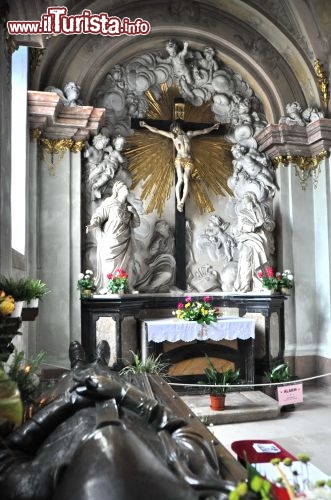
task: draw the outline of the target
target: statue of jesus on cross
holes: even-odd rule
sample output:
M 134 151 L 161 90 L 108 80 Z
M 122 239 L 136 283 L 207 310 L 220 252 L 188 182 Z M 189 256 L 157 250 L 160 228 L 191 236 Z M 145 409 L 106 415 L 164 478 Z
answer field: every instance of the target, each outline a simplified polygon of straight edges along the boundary
M 177 210 L 182 213 L 188 193 L 189 187 L 189 181 L 193 165 L 191 154 L 191 139 L 197 136 L 207 134 L 214 130 L 219 128 L 220 124 L 217 123 L 210 127 L 201 130 L 189 131 L 186 132 L 182 129 L 179 121 L 174 121 L 170 127 L 170 131 L 169 132 L 158 129 L 149 125 L 145 121 L 140 121 L 139 126 L 146 128 L 153 133 L 161 135 L 166 137 L 172 139 L 174 145 L 176 150 L 176 155 L 174 164 L 177 176 L 177 181 L 175 190 L 176 194 Z M 181 194 L 181 189 L 183 186 L 182 192 Z

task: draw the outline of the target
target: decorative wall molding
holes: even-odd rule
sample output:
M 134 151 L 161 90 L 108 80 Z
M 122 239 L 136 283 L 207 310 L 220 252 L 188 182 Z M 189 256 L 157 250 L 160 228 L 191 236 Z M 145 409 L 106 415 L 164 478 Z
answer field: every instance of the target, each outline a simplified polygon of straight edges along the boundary
M 258 143 L 259 150 L 267 154 L 273 160 L 274 164 L 281 166 L 294 166 L 299 177 L 302 188 L 305 189 L 309 177 L 313 177 L 314 186 L 316 188 L 320 162 L 328 156 L 331 145 L 331 119 L 322 118 L 309 123 L 306 127 L 283 124 L 270 124 L 255 137 Z
M 81 143 L 86 140 L 92 135 L 96 135 L 100 127 L 103 123 L 105 111 L 103 108 L 95 108 L 92 106 L 84 106 L 66 107 L 60 102 L 60 98 L 55 92 L 28 91 L 28 113 L 30 129 L 40 129 L 44 138 L 61 140 L 65 138 Z

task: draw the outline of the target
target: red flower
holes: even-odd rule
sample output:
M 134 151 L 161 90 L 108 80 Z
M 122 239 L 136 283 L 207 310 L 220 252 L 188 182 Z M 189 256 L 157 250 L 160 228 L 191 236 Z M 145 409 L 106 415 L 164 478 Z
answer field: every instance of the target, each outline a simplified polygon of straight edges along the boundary
M 266 273 L 269 278 L 275 277 L 274 276 L 274 271 L 272 267 L 269 266 L 265 268 Z
M 184 304 L 180 302 L 179 304 L 178 302 L 177 308 L 179 309 L 183 309 L 184 308 Z
M 209 302 L 211 301 L 211 297 L 209 296 L 205 296 L 204 298 L 203 296 L 203 301 L 208 303 Z
M 263 278 L 263 271 L 261 270 L 260 269 L 257 273 L 257 277 L 259 278 Z
M 113 279 L 113 274 L 112 273 L 108 273 L 107 276 L 108 279 Z

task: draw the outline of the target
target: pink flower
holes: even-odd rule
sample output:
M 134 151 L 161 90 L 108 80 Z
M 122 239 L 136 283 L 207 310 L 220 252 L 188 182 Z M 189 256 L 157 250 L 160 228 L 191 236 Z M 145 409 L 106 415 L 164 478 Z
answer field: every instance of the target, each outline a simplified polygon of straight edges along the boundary
M 108 273 L 107 276 L 108 279 L 113 279 L 113 274 L 112 273 Z
M 186 297 L 185 300 L 185 302 L 191 302 L 192 300 L 192 298 L 190 297 Z
M 257 277 L 259 278 L 263 278 L 263 271 L 261 270 L 260 269 L 257 273 Z
M 183 309 L 184 308 L 184 304 L 180 302 L 179 304 L 178 302 L 177 308 L 179 309 Z
M 265 270 L 268 277 L 270 278 L 274 277 L 274 272 L 272 267 L 268 266 Z
M 205 296 L 204 298 L 203 296 L 203 301 L 206 302 L 210 302 L 211 301 L 211 297 L 209 296 Z

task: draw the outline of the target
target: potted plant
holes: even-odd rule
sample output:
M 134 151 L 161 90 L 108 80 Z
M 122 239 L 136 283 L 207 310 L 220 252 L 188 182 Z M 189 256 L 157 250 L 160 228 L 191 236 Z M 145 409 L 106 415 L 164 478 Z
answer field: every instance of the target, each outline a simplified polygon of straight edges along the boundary
M 108 273 L 107 276 L 108 281 L 107 284 L 107 290 L 112 294 L 122 294 L 127 293 L 129 292 L 128 279 L 128 275 L 125 271 L 124 269 L 118 268 L 120 269 L 116 269 L 113 273 Z
M 227 385 L 237 384 L 240 376 L 240 370 L 236 370 L 230 369 L 226 370 L 218 371 L 213 363 L 209 357 L 206 354 L 205 356 L 207 360 L 208 366 L 204 371 L 208 384 L 215 386 L 216 387 L 210 387 L 210 408 L 214 410 L 224 410 L 225 404 L 225 399 L 228 389 Z
M 177 310 L 173 311 L 173 315 L 180 319 L 188 321 L 195 321 L 199 324 L 204 324 L 209 325 L 213 322 L 217 322 L 218 318 L 222 315 L 218 308 L 212 306 L 211 302 L 211 298 L 209 296 L 205 296 L 202 300 L 193 301 L 191 297 L 185 297 L 185 303 L 181 302 L 177 303 Z
M 38 307 L 39 299 L 40 299 L 46 294 L 50 292 L 47 287 L 46 284 L 39 279 L 32 278 L 28 278 L 27 281 L 26 285 L 27 291 L 27 296 L 26 300 L 27 304 L 27 307 Z
M 161 360 L 162 353 L 156 357 L 152 354 L 147 357 L 145 361 L 142 360 L 139 354 L 137 354 L 132 351 L 130 351 L 133 357 L 132 363 L 126 366 L 120 371 L 120 375 L 133 375 L 145 373 L 156 374 L 163 374 L 167 367 L 169 365 Z
M 81 273 L 79 274 L 79 278 L 77 282 L 77 288 L 80 292 L 81 296 L 81 298 L 85 299 L 87 298 L 91 298 L 93 294 L 96 290 L 97 289 L 94 278 L 94 274 L 92 270 L 86 270 L 85 273 Z
M 280 386 L 282 382 L 287 382 L 293 380 L 293 376 L 290 368 L 287 363 L 283 363 L 276 366 L 268 372 L 265 372 L 265 376 L 268 382 L 273 383 L 278 383 Z M 277 400 L 277 390 L 276 390 L 278 386 L 271 386 L 266 388 L 264 392 L 271 397 Z M 293 403 L 289 405 L 285 405 L 280 408 L 286 411 L 292 411 L 295 407 Z
M 5 294 L 13 297 L 15 302 L 15 310 L 11 313 L 11 317 L 20 317 L 21 315 L 24 300 L 26 300 L 28 295 L 27 288 L 27 278 L 21 278 L 7 277 L 1 274 L 0 279 L 0 288 Z
M 273 268 L 267 265 L 264 270 L 260 270 L 257 272 L 257 276 L 261 282 L 263 287 L 267 289 L 272 293 L 281 293 L 284 295 L 290 295 L 290 290 L 294 285 L 294 278 L 293 274 L 290 270 L 286 270 L 282 272 L 275 272 Z

